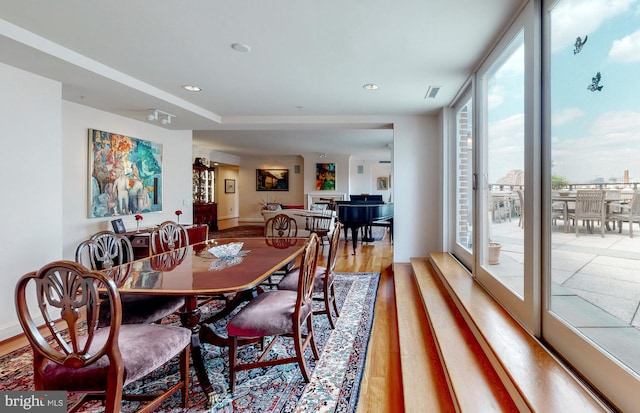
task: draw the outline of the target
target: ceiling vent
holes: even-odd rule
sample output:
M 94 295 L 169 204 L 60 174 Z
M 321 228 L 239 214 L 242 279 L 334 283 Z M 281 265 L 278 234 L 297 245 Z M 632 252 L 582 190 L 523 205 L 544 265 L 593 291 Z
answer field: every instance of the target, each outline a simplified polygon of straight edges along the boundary
M 436 97 L 439 92 L 441 88 L 441 86 L 429 86 L 429 87 L 425 95 L 425 99 L 431 99 Z

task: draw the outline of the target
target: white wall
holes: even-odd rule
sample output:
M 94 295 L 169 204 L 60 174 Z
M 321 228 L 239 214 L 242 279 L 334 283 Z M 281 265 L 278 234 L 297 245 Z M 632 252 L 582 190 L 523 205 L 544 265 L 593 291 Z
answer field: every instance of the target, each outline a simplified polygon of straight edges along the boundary
M 261 212 L 261 202 L 265 201 L 289 205 L 304 205 L 304 188 L 303 159 L 299 156 L 274 156 L 267 158 L 259 158 L 245 157 L 241 158 L 239 168 L 239 178 L 236 184 L 236 190 L 239 194 L 239 221 L 256 222 L 264 222 Z M 289 191 L 256 191 L 256 169 L 289 169 Z M 300 165 L 301 172 L 298 174 L 294 173 L 295 165 Z
M 114 218 L 88 218 L 88 129 L 92 128 L 125 135 L 163 144 L 163 189 L 163 212 L 144 213 L 141 227 L 155 226 L 166 220 L 176 220 L 175 210 L 183 211 L 179 221 L 186 223 L 192 222 L 192 158 L 191 131 L 174 131 L 165 129 L 145 121 L 138 121 L 94 109 L 67 101 L 62 101 L 62 113 L 63 141 L 64 149 L 62 159 L 64 179 L 63 183 L 64 207 L 63 258 L 74 259 L 76 246 L 93 233 L 112 228 L 110 222 Z M 136 225 L 133 215 L 122 216 L 126 229 L 134 229 Z
M 18 279 L 26 273 L 39 268 L 42 264 L 62 258 L 63 242 L 61 234 L 63 230 L 63 194 L 61 110 L 61 84 L 0 63 L 0 134 L 2 142 L 2 160 L 0 164 L 0 175 L 2 179 L 2 201 L 0 207 L 3 234 L 0 243 L 0 267 L 2 271 L 0 277 L 0 340 L 18 334 L 22 331 L 17 321 L 14 303 L 14 290 Z
M 239 191 L 241 187 L 239 185 L 239 167 L 233 166 L 220 165 L 216 167 L 216 174 L 217 178 L 216 187 L 216 196 L 218 220 L 237 218 L 239 217 Z M 225 179 L 230 179 L 235 180 L 236 188 L 235 193 L 225 193 Z
M 439 134 L 438 118 L 433 116 L 403 117 L 394 119 L 393 175 L 394 207 L 394 262 L 409 262 L 411 257 L 424 257 L 433 251 L 443 251 L 442 214 L 442 202 L 441 189 L 443 176 L 441 153 L 442 140 Z
M 363 193 L 375 195 L 382 195 L 385 202 L 388 201 L 393 190 L 388 186 L 386 190 L 377 190 L 377 178 L 382 177 L 390 178 L 392 169 L 390 163 L 381 163 L 376 160 L 351 160 L 349 179 L 350 181 L 350 194 L 361 194 Z M 362 167 L 362 173 L 358 173 L 358 167 Z

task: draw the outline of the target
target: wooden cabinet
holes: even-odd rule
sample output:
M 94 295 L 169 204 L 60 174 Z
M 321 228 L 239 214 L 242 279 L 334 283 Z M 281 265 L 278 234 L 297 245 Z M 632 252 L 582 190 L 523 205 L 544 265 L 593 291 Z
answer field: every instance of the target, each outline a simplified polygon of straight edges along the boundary
M 197 158 L 193 166 L 193 224 L 207 224 L 210 230 L 217 230 L 217 205 L 215 202 L 215 168 L 210 167 L 203 162 L 201 158 Z
M 218 229 L 217 222 L 217 203 L 193 203 L 193 220 L 194 224 L 208 224 L 210 232 Z

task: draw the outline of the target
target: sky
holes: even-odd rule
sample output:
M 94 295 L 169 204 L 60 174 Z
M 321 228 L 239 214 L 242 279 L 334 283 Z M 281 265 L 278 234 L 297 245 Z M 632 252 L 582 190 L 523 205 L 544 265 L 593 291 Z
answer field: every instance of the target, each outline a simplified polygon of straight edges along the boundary
M 621 181 L 626 168 L 633 180 L 640 182 L 640 0 L 560 0 L 551 11 L 551 38 L 550 42 L 551 64 L 551 132 L 553 173 L 563 176 L 573 183 L 588 183 L 598 179 Z M 511 169 L 524 169 L 524 89 L 523 85 L 524 49 L 520 43 L 494 73 L 489 84 L 489 180 L 494 181 L 507 173 Z M 600 91 L 589 91 L 593 76 L 601 72 Z M 577 36 L 587 40 L 578 53 L 574 53 Z M 544 139 L 550 139 L 545 132 Z

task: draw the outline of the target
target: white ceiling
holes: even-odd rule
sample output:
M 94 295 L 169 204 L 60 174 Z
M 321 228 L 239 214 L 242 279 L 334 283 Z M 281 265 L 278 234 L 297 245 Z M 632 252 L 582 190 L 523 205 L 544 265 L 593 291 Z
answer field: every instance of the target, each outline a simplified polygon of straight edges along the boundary
M 239 0 L 120 0 L 98 1 L 74 0 L 1 0 L 0 5 L 0 62 L 62 82 L 64 99 L 143 121 L 150 108 L 158 109 L 177 115 L 166 128 L 194 130 L 194 143 L 235 155 L 261 154 L 292 155 L 311 152 L 350 153 L 360 159 L 390 160 L 389 146 L 393 141 L 392 118 L 401 115 L 431 114 L 448 105 L 521 4 L 522 0 L 350 0 L 279 0 L 261 1 Z M 424 99 L 430 85 L 443 87 L 435 99 Z M 238 42 L 251 46 L 249 53 L 234 52 L 230 44 Z M 204 90 L 195 94 L 181 88 L 186 84 L 197 85 Z M 362 87 L 367 83 L 379 84 L 380 90 L 368 91 Z

